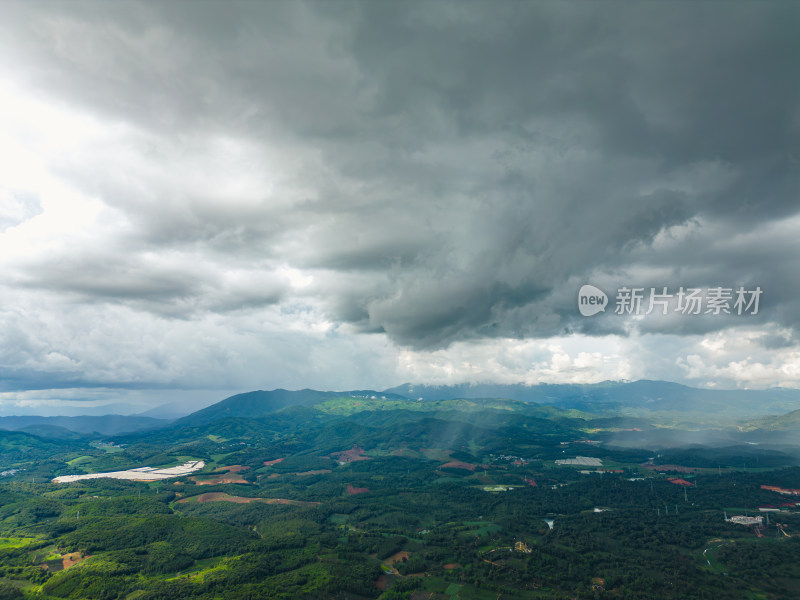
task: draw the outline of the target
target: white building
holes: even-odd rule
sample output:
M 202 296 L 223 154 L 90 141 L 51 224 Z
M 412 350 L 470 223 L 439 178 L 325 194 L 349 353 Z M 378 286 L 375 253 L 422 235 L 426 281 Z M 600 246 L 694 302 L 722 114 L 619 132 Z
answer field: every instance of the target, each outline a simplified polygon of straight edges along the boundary
M 762 525 L 763 521 L 763 517 L 761 516 L 752 517 L 739 515 L 740 516 L 732 516 L 726 519 L 726 521 L 737 524 L 748 526 L 758 525 L 758 526 Z

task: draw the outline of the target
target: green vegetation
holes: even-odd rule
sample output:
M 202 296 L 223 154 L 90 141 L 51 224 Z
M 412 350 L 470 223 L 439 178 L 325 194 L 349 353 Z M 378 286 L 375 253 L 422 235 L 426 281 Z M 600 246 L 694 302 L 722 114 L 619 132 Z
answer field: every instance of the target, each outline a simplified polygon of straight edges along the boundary
M 20 548 L 31 544 L 36 542 L 37 538 L 9 537 L 0 537 L 0 550 L 3 550 L 11 548 Z
M 95 459 L 91 456 L 82 455 L 70 460 L 66 461 L 66 465 L 67 464 L 74 467 L 93 462 Z
M 771 515 L 771 524 L 759 531 L 724 521 L 723 511 L 734 506 L 753 515 L 759 505 L 784 503 L 787 498 L 760 485 L 800 488 L 800 471 L 786 451 L 752 448 L 672 450 L 659 453 L 585 442 L 588 428 L 596 438 L 621 425 L 563 411 L 499 400 L 417 402 L 391 397 L 325 395 L 320 405 L 283 408 L 265 417 L 225 417 L 204 425 L 198 416 L 173 429 L 114 438 L 116 452 L 70 439 L 45 440 L 15 431 L 0 439 L 22 471 L 0 480 L 0 598 L 83 599 L 276 598 L 293 599 L 447 599 L 606 598 L 677 599 L 792 598 L 800 595 L 800 510 L 790 507 Z M 189 458 L 207 461 L 203 477 L 152 482 L 94 479 L 57 486 L 50 479 L 74 467 L 95 471 L 182 463 Z M 555 459 L 590 455 L 621 472 L 581 473 L 581 468 L 556 466 Z M 233 472 L 246 483 L 199 485 L 214 470 Z M 658 464 L 702 470 L 658 473 Z M 691 486 L 669 482 L 670 477 L 686 478 Z M 743 457 L 759 466 L 736 466 Z

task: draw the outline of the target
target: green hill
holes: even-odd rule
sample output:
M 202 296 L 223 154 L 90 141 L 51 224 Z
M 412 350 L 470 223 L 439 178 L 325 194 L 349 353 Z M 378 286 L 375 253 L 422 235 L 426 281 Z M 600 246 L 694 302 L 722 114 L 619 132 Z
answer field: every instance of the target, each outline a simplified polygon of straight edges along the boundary
M 256 418 L 273 413 L 285 408 L 299 406 L 311 406 L 337 398 L 353 398 L 368 399 L 374 396 L 397 400 L 408 400 L 396 394 L 390 394 L 366 390 L 343 392 L 320 391 L 308 389 L 293 391 L 282 389 L 277 389 L 270 391 L 254 391 L 235 395 L 184 417 L 173 422 L 172 426 L 177 428 L 207 424 L 226 417 L 241 417 Z

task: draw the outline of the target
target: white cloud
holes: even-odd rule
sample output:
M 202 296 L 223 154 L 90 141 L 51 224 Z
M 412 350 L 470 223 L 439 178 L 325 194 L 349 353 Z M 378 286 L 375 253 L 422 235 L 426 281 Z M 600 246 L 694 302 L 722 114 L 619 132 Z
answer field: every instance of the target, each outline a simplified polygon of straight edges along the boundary
M 771 387 L 800 388 L 800 346 L 787 340 L 786 346 L 766 351 L 763 343 L 766 338 L 776 336 L 781 338 L 781 330 L 774 326 L 756 330 L 743 327 L 710 334 L 699 339 L 687 349 L 686 353 L 676 358 L 676 365 L 683 371 L 683 375 L 688 381 L 698 385 L 712 385 L 716 387 L 729 387 L 759 389 Z
M 518 340 L 505 338 L 455 343 L 446 349 L 429 352 L 404 350 L 399 353 L 397 375 L 402 381 L 419 382 L 438 385 L 472 382 L 476 383 L 493 382 L 510 384 L 521 383 L 532 385 L 540 383 L 593 383 L 609 380 L 630 379 L 631 366 L 620 354 L 624 345 L 623 339 L 611 337 L 602 339 L 578 336 L 545 340 Z

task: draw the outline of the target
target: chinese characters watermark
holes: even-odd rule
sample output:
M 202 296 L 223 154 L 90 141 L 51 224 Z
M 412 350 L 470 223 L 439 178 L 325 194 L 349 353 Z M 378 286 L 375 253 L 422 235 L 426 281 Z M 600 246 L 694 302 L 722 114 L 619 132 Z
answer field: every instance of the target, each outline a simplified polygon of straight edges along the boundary
M 664 315 L 675 313 L 686 315 L 748 315 L 753 316 L 758 314 L 760 299 L 763 292 L 759 285 L 753 289 L 726 287 L 694 288 L 681 286 L 677 290 L 664 286 L 659 288 L 631 287 L 623 286 L 616 291 L 614 312 L 619 315 L 649 315 L 653 313 Z M 588 284 L 581 287 L 578 297 L 578 307 L 582 315 L 591 316 L 605 310 L 609 302 L 608 296 L 599 288 Z

